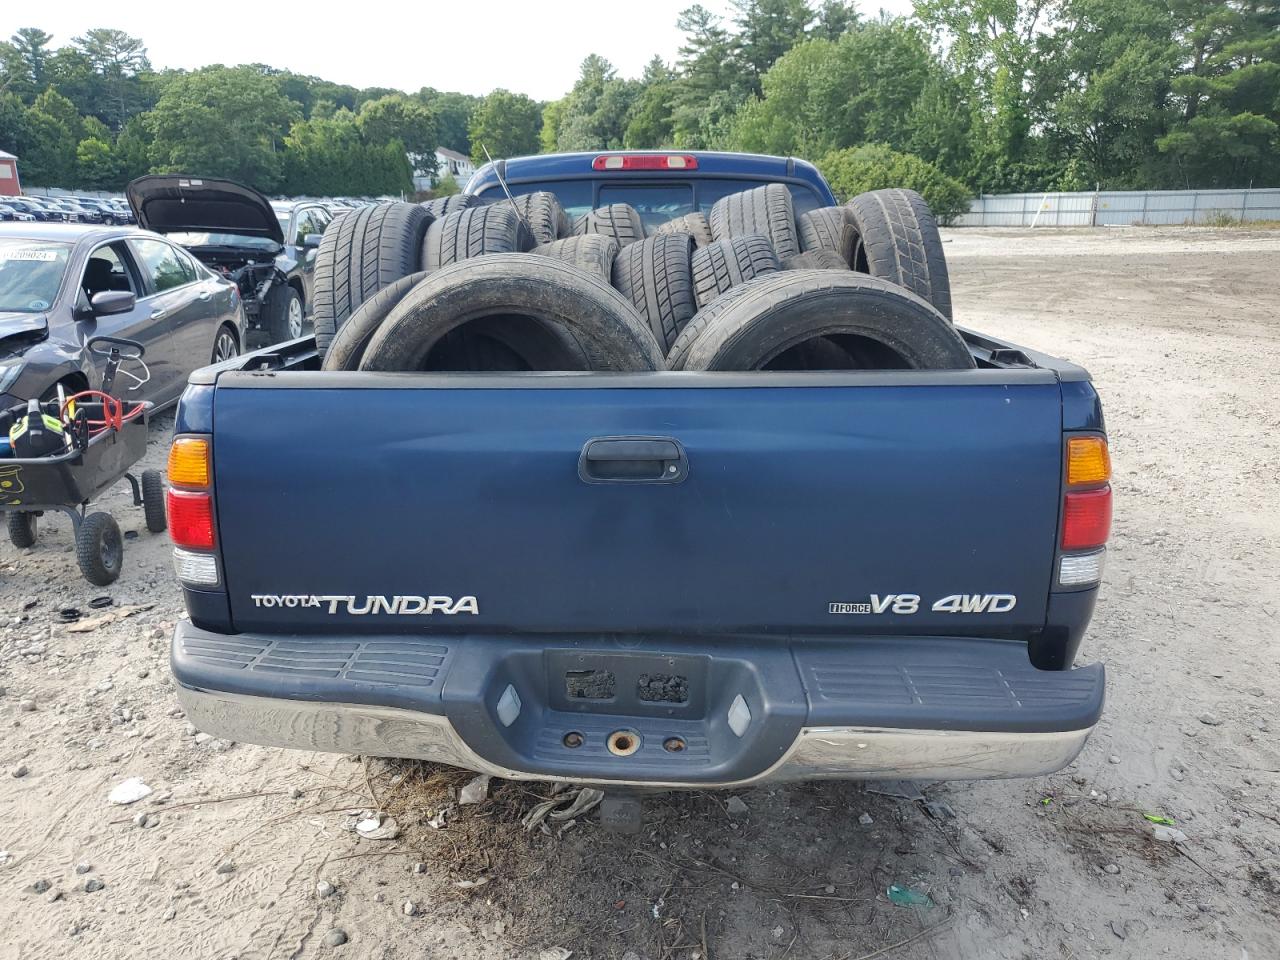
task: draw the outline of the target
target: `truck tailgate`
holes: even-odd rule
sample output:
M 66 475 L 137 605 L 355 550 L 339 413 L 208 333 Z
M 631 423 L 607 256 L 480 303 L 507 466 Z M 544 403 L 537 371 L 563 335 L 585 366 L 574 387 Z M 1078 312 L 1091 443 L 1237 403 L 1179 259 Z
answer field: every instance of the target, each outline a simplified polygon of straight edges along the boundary
M 1061 393 L 1052 371 L 979 370 L 953 373 L 467 377 L 412 374 L 225 373 L 218 379 L 212 417 L 218 536 L 235 630 L 273 633 L 464 633 L 959 635 L 1019 638 L 1043 627 L 1051 581 L 1062 474 Z

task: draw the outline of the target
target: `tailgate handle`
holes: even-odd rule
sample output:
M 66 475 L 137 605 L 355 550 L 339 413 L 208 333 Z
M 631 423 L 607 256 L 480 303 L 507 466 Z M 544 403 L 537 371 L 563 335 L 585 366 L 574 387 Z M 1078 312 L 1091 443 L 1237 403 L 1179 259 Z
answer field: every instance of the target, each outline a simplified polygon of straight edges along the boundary
M 619 482 L 673 483 L 682 481 L 688 474 L 688 461 L 682 445 L 672 438 L 650 437 L 606 437 L 589 440 L 584 446 L 579 461 L 579 477 L 587 483 Z

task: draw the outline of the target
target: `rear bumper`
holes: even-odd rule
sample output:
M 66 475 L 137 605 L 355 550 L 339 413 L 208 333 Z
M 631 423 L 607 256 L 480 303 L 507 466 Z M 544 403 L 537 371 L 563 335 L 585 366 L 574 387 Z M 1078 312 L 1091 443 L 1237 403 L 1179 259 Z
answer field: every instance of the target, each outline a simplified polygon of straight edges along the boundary
M 528 638 L 288 637 L 213 634 L 180 622 L 171 656 L 181 704 L 198 729 L 229 739 L 297 749 L 425 759 L 516 780 L 554 780 L 636 786 L 714 787 L 813 779 L 987 779 L 1042 775 L 1063 768 L 1080 752 L 1101 712 L 1105 682 L 1101 664 L 1063 672 L 1036 671 L 1029 664 L 1022 644 L 954 638 L 798 643 L 687 643 L 655 653 L 569 644 L 532 647 Z M 686 685 L 683 703 L 636 701 L 626 695 L 635 676 L 651 676 L 659 663 Z M 559 688 L 565 672 L 607 671 L 616 683 L 609 698 L 566 701 Z M 641 748 L 629 756 L 615 756 L 604 745 L 614 729 L 634 732 Z M 725 718 L 740 697 L 751 717 L 740 735 Z M 581 733 L 583 744 L 574 750 L 564 745 L 565 733 Z M 678 753 L 663 748 L 672 736 L 685 744 Z

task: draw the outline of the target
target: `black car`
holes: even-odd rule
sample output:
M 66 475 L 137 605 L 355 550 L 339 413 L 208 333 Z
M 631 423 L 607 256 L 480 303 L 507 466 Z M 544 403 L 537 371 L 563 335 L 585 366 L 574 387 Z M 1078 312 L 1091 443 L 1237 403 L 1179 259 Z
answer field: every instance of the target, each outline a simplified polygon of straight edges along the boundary
M 32 215 L 35 220 L 41 222 L 55 222 L 63 220 L 61 216 L 26 197 L 0 197 L 0 202 L 19 211 Z
M 192 370 L 239 354 L 244 339 L 244 313 L 236 287 L 210 271 L 184 250 L 159 236 L 127 228 L 89 227 L 65 224 L 0 224 L 0 411 L 33 398 L 50 398 L 60 384 L 69 393 L 100 385 L 103 357 L 89 354 L 84 345 L 91 336 L 108 335 L 140 341 L 145 347 L 150 379 L 127 395 L 165 407 L 178 399 Z
M 295 339 L 310 331 L 305 320 L 311 262 L 320 241 L 320 232 L 285 238 L 283 223 L 267 198 L 250 187 L 229 180 L 173 175 L 148 175 L 130 182 L 125 192 L 140 227 L 165 235 L 185 248 L 209 268 L 237 285 L 243 300 L 248 323 L 271 343 Z

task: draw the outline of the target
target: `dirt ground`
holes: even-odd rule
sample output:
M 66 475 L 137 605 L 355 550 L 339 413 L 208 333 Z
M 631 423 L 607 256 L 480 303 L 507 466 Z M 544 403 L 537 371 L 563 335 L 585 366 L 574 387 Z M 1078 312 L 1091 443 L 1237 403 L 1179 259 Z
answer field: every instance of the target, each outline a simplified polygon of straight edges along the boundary
M 589 812 L 567 831 L 525 833 L 519 821 L 550 787 L 497 784 L 491 801 L 453 811 L 441 830 L 427 824 L 467 778 L 439 769 L 230 744 L 196 735 L 177 708 L 167 670 L 168 634 L 182 611 L 164 538 L 148 534 L 121 490 L 104 503 L 137 538 L 127 542 L 127 572 L 110 590 L 92 588 L 77 576 L 67 521 L 45 517 L 37 549 L 0 551 L 0 958 L 565 958 L 842 958 L 1259 958 L 1280 956 L 1280 670 L 1275 653 L 1280 636 L 1280 233 L 1177 229 L 1066 232 L 952 231 L 947 237 L 959 322 L 1087 365 L 1105 402 L 1116 470 L 1116 524 L 1105 587 L 1081 658 L 1105 660 L 1110 677 L 1108 710 L 1080 759 L 1060 774 L 1028 781 L 921 785 L 931 804 L 870 793 L 853 783 L 739 791 L 745 815 L 728 793 L 655 796 L 639 836 L 605 834 Z M 129 617 L 79 633 L 57 615 L 106 593 Z M 352 812 L 377 806 L 393 813 L 402 832 L 396 840 L 364 840 L 348 829 Z M 128 777 L 141 777 L 155 792 L 131 806 L 110 805 L 107 793 Z M 1188 839 L 1178 846 L 1152 839 L 1143 812 L 1171 817 Z M 171 418 L 156 422 L 150 462 L 159 467 Z M 895 883 L 929 899 L 900 907 L 886 894 Z

